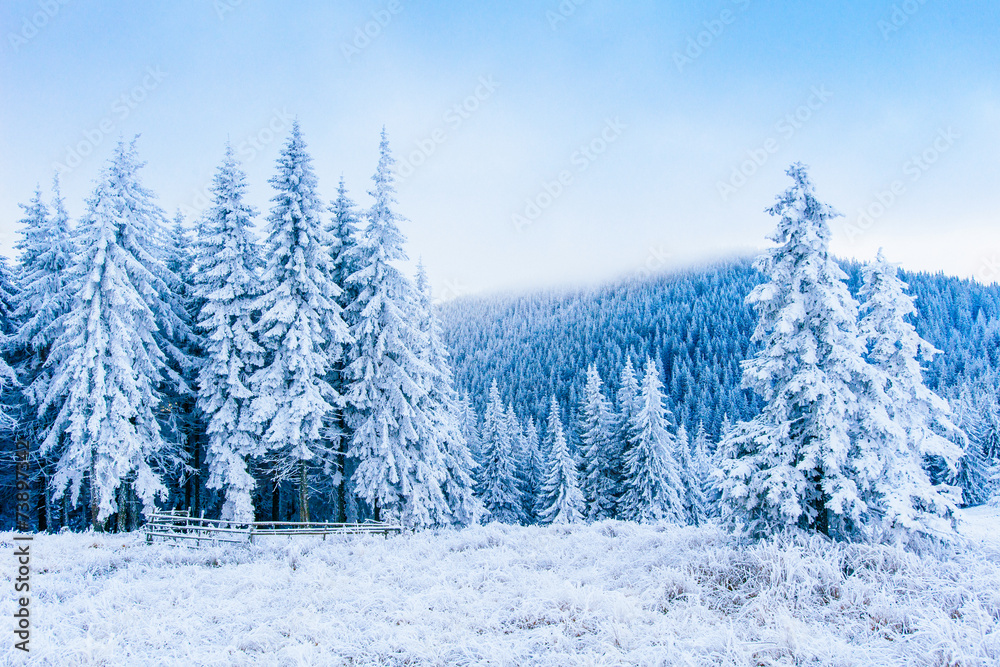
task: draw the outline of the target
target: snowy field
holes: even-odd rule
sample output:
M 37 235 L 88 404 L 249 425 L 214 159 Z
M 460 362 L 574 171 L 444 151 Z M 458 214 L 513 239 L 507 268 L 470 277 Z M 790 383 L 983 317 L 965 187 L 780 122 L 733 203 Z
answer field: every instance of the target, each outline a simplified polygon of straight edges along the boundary
M 642 526 L 611 521 L 575 528 L 484 526 L 461 531 L 428 532 L 391 538 L 363 537 L 198 551 L 161 545 L 147 546 L 139 535 L 68 534 L 37 537 L 32 544 L 32 632 L 30 660 L 13 648 L 12 632 L 6 632 L 0 660 L 3 664 L 98 665 L 947 665 L 1000 665 L 1000 513 L 983 507 L 966 513 L 966 543 L 948 558 L 920 557 L 893 549 L 829 544 L 819 539 L 800 544 L 766 543 L 742 549 L 715 527 Z M 14 607 L 11 556 L 5 556 L 0 611 L 10 627 Z M 2 552 L 13 554 L 12 533 L 0 534 Z

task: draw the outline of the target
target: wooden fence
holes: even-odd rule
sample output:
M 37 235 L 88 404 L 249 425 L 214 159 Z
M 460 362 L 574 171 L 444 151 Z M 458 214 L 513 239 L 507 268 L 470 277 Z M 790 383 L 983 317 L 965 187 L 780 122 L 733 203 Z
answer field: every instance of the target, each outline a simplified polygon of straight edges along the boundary
M 142 529 L 146 536 L 146 543 L 169 542 L 199 547 L 227 544 L 254 544 L 256 538 L 274 536 L 321 536 L 324 541 L 327 535 L 351 535 L 372 534 L 386 536 L 402 533 L 403 529 L 400 525 L 369 521 L 363 523 L 241 522 L 191 517 L 186 510 L 158 511 L 148 516 Z

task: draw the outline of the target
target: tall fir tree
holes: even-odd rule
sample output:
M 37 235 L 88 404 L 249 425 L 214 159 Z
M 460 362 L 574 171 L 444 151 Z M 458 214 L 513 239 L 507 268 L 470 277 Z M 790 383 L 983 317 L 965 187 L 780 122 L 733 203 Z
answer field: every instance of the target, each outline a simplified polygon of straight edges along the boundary
M 482 447 L 480 433 L 479 416 L 471 399 L 467 393 L 460 394 L 459 404 L 461 419 L 460 423 L 462 432 L 474 461 L 479 465 L 481 461 L 482 451 Z
M 0 432 L 12 432 L 19 425 L 19 419 L 13 408 L 18 404 L 21 384 L 17 374 L 15 356 L 20 356 L 16 347 L 16 338 L 20 322 L 16 315 L 17 302 L 21 297 L 21 288 L 7 263 L 7 258 L 0 255 L 0 397 Z
M 655 363 L 647 357 L 643 381 L 629 422 L 627 446 L 623 454 L 623 492 L 619 504 L 619 517 L 627 520 L 646 522 L 664 519 L 681 523 L 685 520 L 681 481 L 675 456 L 678 441 L 668 430 L 669 423 L 664 403 L 663 388 Z
M 676 457 L 682 492 L 682 500 L 685 510 L 686 521 L 693 525 L 699 525 L 708 517 L 707 505 L 702 485 L 702 479 L 699 469 L 692 454 L 692 445 L 686 428 L 682 422 L 677 428 L 676 436 L 677 442 Z
M 868 345 L 868 361 L 885 376 L 879 396 L 884 396 L 893 428 L 889 437 L 877 442 L 872 459 L 877 459 L 882 474 L 874 481 L 870 503 L 878 514 L 879 531 L 891 540 L 904 540 L 912 533 L 923 533 L 930 537 L 950 528 L 956 514 L 953 490 L 946 486 L 933 484 L 923 466 L 924 459 L 930 456 L 943 462 L 946 468 L 963 476 L 957 482 L 965 481 L 974 490 L 965 501 L 975 503 L 986 499 L 977 497 L 976 488 L 986 477 L 974 443 L 969 443 L 966 458 L 957 442 L 967 443 L 966 435 L 952 423 L 949 404 L 925 385 L 920 361 L 931 361 L 938 350 L 918 335 L 909 318 L 915 314 L 914 298 L 906 293 L 907 286 L 898 276 L 897 266 L 888 262 L 880 250 L 876 262 L 863 268 L 860 332 Z M 863 438 L 870 438 L 875 429 L 866 429 Z M 870 460 L 865 462 L 866 470 L 875 467 Z
M 613 517 L 617 501 L 617 492 L 620 481 L 620 449 L 616 435 L 617 426 L 612 406 L 603 394 L 602 383 L 595 364 L 591 364 L 588 369 L 583 401 L 580 410 L 580 419 L 578 430 L 583 461 L 582 489 L 586 500 L 586 518 L 590 521 Z
M 435 429 L 433 410 L 429 410 L 427 396 L 434 369 L 421 356 L 430 343 L 419 327 L 419 297 L 411 281 L 392 263 L 407 260 L 403 247 L 405 240 L 397 224 L 404 219 L 394 210 L 395 189 L 390 148 L 383 128 L 373 189 L 368 193 L 375 199 L 367 215 L 367 225 L 357 247 L 357 269 L 347 280 L 359 293 L 347 310 L 354 341 L 346 370 L 348 411 L 345 419 L 352 435 L 348 455 L 358 462 L 351 478 L 354 493 L 371 507 L 376 518 L 394 517 L 412 526 L 434 525 L 446 504 L 441 486 L 446 475 L 438 438 L 425 437 Z
M 491 385 L 481 431 L 483 451 L 483 459 L 479 469 L 478 492 L 487 512 L 487 520 L 511 524 L 524 523 L 526 519 L 520 490 L 516 477 L 516 464 L 513 438 L 507 416 L 500 398 L 496 380 Z
M 630 424 L 637 409 L 640 389 L 634 368 L 630 357 L 627 357 L 619 378 L 619 385 L 616 396 L 618 429 L 617 433 L 619 450 L 624 451 L 628 444 Z
M 44 368 L 48 353 L 60 328 L 59 321 L 69 310 L 71 298 L 68 288 L 68 272 L 76 252 L 59 186 L 59 181 L 57 176 L 53 184 L 53 211 L 51 215 L 41 198 L 41 191 L 37 190 L 30 204 L 24 207 L 26 216 L 21 220 L 23 238 L 14 246 L 20 250 L 19 264 L 22 287 L 14 317 L 19 323 L 14 343 L 29 353 L 21 370 L 25 375 L 26 395 L 35 407 L 44 395 L 50 374 Z
M 358 247 L 361 219 L 355 203 L 348 195 L 343 175 L 341 175 L 337 192 L 337 197 L 331 204 L 329 211 L 332 215 L 327 230 L 331 239 L 331 254 L 334 270 L 333 279 L 343 289 L 337 301 L 346 309 L 357 297 L 357 286 L 347 279 L 359 268 L 358 263 L 362 258 L 359 256 Z
M 843 539 L 861 535 L 870 510 L 863 498 L 872 482 L 860 462 L 865 456 L 856 449 L 861 422 L 873 427 L 885 427 L 885 420 L 873 421 L 859 408 L 859 392 L 878 392 L 879 379 L 865 360 L 857 322 L 859 306 L 847 290 L 846 275 L 829 252 L 829 220 L 841 214 L 817 199 L 805 167 L 796 163 L 786 171 L 794 183 L 767 212 L 780 219 L 771 238 L 778 246 L 768 251 L 755 265 L 768 279 L 748 295 L 760 318 L 752 339 L 760 350 L 744 364 L 744 386 L 754 389 L 766 404 L 761 414 L 750 422 L 742 422 L 733 428 L 722 443 L 720 480 L 727 522 L 744 524 L 754 534 L 789 526 L 796 526 Z
M 519 461 L 519 477 L 522 503 L 526 523 L 534 523 L 538 521 L 538 509 L 545 472 L 538 428 L 533 417 L 528 417 L 525 421 L 523 431 L 521 435 L 521 455 Z
M 164 443 L 156 413 L 162 398 L 161 388 L 168 374 L 166 345 L 183 328 L 171 296 L 170 275 L 162 261 L 163 215 L 150 191 L 141 185 L 137 173 L 142 165 L 137 158 L 134 141 L 128 145 L 120 141 L 90 200 L 78 234 L 80 251 L 70 273 L 75 298 L 46 363 L 53 371 L 42 409 L 56 407 L 56 415 L 43 444 L 43 452 L 59 447 L 54 486 L 57 496 L 69 487 L 74 505 L 78 502 L 81 485 L 86 477 L 90 488 L 92 526 L 99 529 L 111 514 L 125 509 L 119 487 L 131 487 L 149 512 L 156 498 L 167 496 L 161 474 L 179 464 L 181 455 Z
M 276 191 L 267 224 L 264 251 L 266 263 L 262 276 L 262 292 L 255 305 L 261 316 L 252 329 L 265 353 L 264 365 L 251 376 L 253 419 L 263 427 L 262 440 L 273 453 L 278 478 L 296 478 L 298 489 L 298 520 L 309 521 L 309 470 L 311 465 L 329 473 L 335 455 L 324 435 L 327 419 L 342 399 L 327 382 L 328 373 L 351 338 L 337 302 L 341 289 L 333 280 L 333 267 L 329 252 L 330 244 L 322 217 L 325 208 L 317 192 L 317 181 L 299 124 L 296 120 L 277 161 L 277 173 L 269 181 Z
M 482 504 L 474 493 L 473 473 L 476 464 L 471 454 L 462 429 L 462 408 L 454 384 L 448 353 L 443 343 L 440 320 L 434 308 L 431 289 L 422 262 L 418 262 L 416 286 L 419 297 L 419 328 L 429 343 L 422 357 L 434 372 L 428 377 L 428 389 L 426 397 L 426 409 L 432 414 L 431 427 L 425 437 L 436 440 L 443 458 L 444 476 L 442 487 L 448 510 L 447 515 L 435 517 L 435 523 L 447 524 L 468 525 L 477 521 L 483 512 Z
M 561 419 L 559 405 L 554 396 L 551 399 L 545 443 L 547 469 L 542 483 L 540 500 L 541 506 L 538 512 L 539 521 L 546 524 L 574 523 L 582 520 L 585 507 L 585 501 L 579 485 L 577 464 L 569 449 Z
M 699 483 L 704 500 L 706 516 L 713 517 L 718 515 L 717 507 L 718 497 L 712 474 L 713 470 L 713 454 L 710 450 L 708 434 L 703 423 L 699 422 L 692 448 L 692 464 L 695 475 Z
M 40 189 L 24 210 L 22 237 L 15 246 L 20 252 L 21 289 L 13 316 L 18 325 L 9 342 L 16 349 L 17 371 L 21 384 L 21 397 L 15 410 L 21 415 L 20 431 L 33 443 L 40 443 L 54 416 L 51 409 L 40 413 L 39 409 L 44 399 L 51 377 L 51 369 L 45 364 L 71 303 L 72 295 L 69 288 L 69 270 L 76 252 L 69 226 L 69 221 L 56 175 L 53 182 L 52 215 L 42 200 Z M 49 530 L 54 529 L 52 504 L 49 491 L 52 460 L 48 457 L 38 457 L 41 474 L 40 493 L 44 496 L 45 524 Z M 6 387 L 15 387 L 10 378 L 0 368 L 0 379 Z M 10 410 L 9 402 L 4 400 L 4 414 Z
M 202 439 L 204 428 L 198 412 L 195 408 L 197 397 L 196 383 L 203 356 L 202 341 L 194 328 L 200 301 L 194 294 L 194 246 L 182 212 L 178 210 L 167 232 L 164 249 L 164 260 L 170 276 L 169 287 L 176 313 L 184 324 L 183 331 L 178 330 L 168 339 L 170 347 L 177 350 L 178 354 L 168 355 L 168 372 L 182 379 L 180 384 L 164 387 L 163 408 L 164 437 L 185 451 L 188 464 L 182 483 L 185 494 L 185 505 L 197 515 L 201 513 L 202 468 Z
M 225 498 L 220 518 L 241 522 L 254 520 L 252 496 L 256 483 L 248 468 L 248 460 L 263 458 L 267 453 L 260 436 L 260 424 L 252 418 L 251 403 L 254 397 L 249 380 L 264 363 L 264 349 L 255 341 L 255 303 L 261 292 L 259 271 L 261 263 L 253 232 L 254 208 L 245 202 L 246 177 L 229 144 L 213 180 L 211 191 L 212 203 L 200 225 L 194 262 L 194 297 L 201 302 L 197 324 L 204 337 L 204 363 L 199 371 L 197 407 L 206 417 L 208 473 L 207 488 L 222 490 Z
M 333 280 L 342 289 L 337 300 L 342 309 L 346 324 L 352 327 L 351 314 L 348 308 L 358 296 L 358 286 L 347 280 L 358 268 L 358 245 L 360 216 L 355 203 L 348 195 L 343 175 L 341 175 L 336 198 L 331 204 L 329 211 L 332 215 L 327 228 L 330 241 L 330 252 L 333 268 Z M 355 466 L 353 461 L 347 457 L 350 436 L 343 410 L 336 410 L 327 433 L 337 452 L 335 462 L 337 469 L 336 479 L 337 521 L 347 521 L 349 514 L 356 514 L 356 509 L 351 511 L 356 505 L 348 491 L 349 481 Z M 346 392 L 344 370 L 349 354 L 345 354 L 331 366 L 328 382 L 341 396 Z

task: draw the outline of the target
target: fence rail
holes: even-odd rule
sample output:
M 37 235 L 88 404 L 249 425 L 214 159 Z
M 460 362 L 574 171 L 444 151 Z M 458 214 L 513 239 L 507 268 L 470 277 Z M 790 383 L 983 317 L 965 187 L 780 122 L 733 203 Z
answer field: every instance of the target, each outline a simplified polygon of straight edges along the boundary
M 255 538 L 275 536 L 320 536 L 325 540 L 327 535 L 353 535 L 372 534 L 386 536 L 402 533 L 403 529 L 401 525 L 370 521 L 361 523 L 297 522 L 241 522 L 218 519 L 192 518 L 186 510 L 158 511 L 149 515 L 143 529 L 148 544 L 158 541 L 192 545 L 197 547 L 224 544 L 254 544 Z

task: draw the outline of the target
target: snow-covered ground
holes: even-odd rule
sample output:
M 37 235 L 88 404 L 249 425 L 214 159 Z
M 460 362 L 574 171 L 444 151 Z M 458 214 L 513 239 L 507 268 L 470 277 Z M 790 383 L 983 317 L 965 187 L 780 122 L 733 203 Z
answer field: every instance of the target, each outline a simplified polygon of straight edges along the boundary
M 61 665 L 772 665 L 1000 665 L 1000 512 L 981 507 L 966 513 L 966 543 L 947 558 L 921 557 L 889 548 L 831 544 L 817 538 L 803 543 L 770 542 L 742 548 L 716 527 L 686 528 L 607 522 L 575 527 L 512 527 L 492 525 L 459 531 L 426 532 L 392 538 L 360 537 L 200 551 L 162 545 L 147 546 L 138 535 L 68 534 L 36 537 L 32 544 L 31 664 Z M 4 561 L 0 614 L 13 626 L 12 533 L 0 534 Z M 3 665 L 27 662 L 7 630 L 0 655 Z

